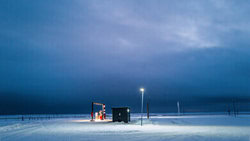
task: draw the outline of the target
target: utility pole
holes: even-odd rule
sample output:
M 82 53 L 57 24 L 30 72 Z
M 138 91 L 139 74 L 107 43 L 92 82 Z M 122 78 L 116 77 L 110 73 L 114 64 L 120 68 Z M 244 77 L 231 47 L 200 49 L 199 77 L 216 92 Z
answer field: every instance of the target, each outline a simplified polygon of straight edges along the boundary
M 178 115 L 180 115 L 180 106 L 179 101 L 177 101 L 177 105 Z
M 141 125 L 142 127 L 143 114 L 143 100 L 144 92 L 144 88 L 141 88 L 140 91 L 142 92 L 142 96 L 141 109 Z
M 147 119 L 149 119 L 149 102 L 147 102 Z
M 93 114 L 94 108 L 94 103 L 92 101 L 92 108 L 91 117 L 91 121 L 93 121 L 93 118 L 94 114 L 93 116 L 94 112 Z

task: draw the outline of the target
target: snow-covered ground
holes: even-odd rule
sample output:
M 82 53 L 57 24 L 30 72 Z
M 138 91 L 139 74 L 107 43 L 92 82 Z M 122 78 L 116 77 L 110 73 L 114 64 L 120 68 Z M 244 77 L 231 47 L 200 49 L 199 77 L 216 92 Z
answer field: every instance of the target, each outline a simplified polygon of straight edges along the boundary
M 89 122 L 89 115 L 82 118 L 64 118 L 33 120 L 28 120 L 26 119 L 23 121 L 15 119 L 0 119 L 0 141 L 142 141 L 194 141 L 198 140 L 215 141 L 250 141 L 250 116 L 242 116 L 234 117 L 223 115 L 213 115 L 209 116 L 205 115 L 185 116 L 172 116 L 160 115 L 152 116 L 150 120 L 144 120 L 144 125 L 140 126 L 139 116 L 133 115 L 131 123 L 114 123 L 109 121 L 103 122 Z

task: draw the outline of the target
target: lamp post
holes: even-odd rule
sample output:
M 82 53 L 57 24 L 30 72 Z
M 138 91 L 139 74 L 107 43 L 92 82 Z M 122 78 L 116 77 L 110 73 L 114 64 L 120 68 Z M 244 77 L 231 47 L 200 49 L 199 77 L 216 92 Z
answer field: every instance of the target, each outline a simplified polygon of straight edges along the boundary
M 142 127 L 142 123 L 143 113 L 143 100 L 144 92 L 144 88 L 140 88 L 141 93 L 142 91 L 142 96 L 141 109 L 141 125 Z

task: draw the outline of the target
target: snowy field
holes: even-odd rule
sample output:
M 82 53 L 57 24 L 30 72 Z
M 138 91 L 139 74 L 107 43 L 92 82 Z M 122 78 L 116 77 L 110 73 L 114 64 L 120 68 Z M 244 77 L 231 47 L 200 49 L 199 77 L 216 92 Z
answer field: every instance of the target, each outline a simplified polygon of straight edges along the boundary
M 144 124 L 141 128 L 137 115 L 133 115 L 131 123 L 114 123 L 109 121 L 103 122 L 90 122 L 88 116 L 80 118 L 62 118 L 34 120 L 25 120 L 23 121 L 15 119 L 0 119 L 0 141 L 201 141 L 250 141 L 250 116 L 242 116 L 235 117 L 223 115 L 213 115 L 209 116 L 205 115 L 185 116 L 168 116 L 160 115 L 152 116 L 150 120 L 144 120 Z

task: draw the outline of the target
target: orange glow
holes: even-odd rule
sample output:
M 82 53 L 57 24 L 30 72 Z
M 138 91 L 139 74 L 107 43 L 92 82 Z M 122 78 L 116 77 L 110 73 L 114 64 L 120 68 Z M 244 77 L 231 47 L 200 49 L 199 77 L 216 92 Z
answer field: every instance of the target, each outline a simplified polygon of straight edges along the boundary
M 102 120 L 96 119 L 98 120 L 92 120 L 94 121 L 88 120 L 72 120 L 72 122 L 94 122 L 92 121 L 97 122 L 111 122 L 113 120 L 108 119 Z

